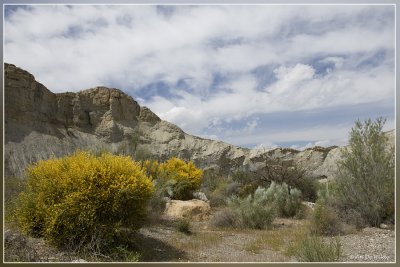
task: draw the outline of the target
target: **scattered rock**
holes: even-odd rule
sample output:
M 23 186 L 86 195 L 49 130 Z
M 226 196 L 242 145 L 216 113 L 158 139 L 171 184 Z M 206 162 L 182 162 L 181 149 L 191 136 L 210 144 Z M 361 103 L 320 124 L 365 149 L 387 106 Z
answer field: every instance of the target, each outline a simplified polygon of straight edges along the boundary
M 381 223 L 380 226 L 381 229 L 389 229 L 389 226 L 387 224 Z
M 311 202 L 303 201 L 302 203 L 312 210 L 314 210 L 315 206 L 315 203 Z
M 187 218 L 200 221 L 200 220 L 204 220 L 208 218 L 211 210 L 210 206 L 207 202 L 196 199 L 186 201 L 176 200 L 171 200 L 166 203 L 166 208 L 163 215 L 177 219 L 182 218 Z
M 70 262 L 78 263 L 82 263 L 87 262 L 86 260 L 82 259 L 77 259 Z
M 209 201 L 206 195 L 204 194 L 206 193 L 200 192 L 194 192 L 193 195 L 194 198 L 197 199 L 207 202 L 209 202 Z

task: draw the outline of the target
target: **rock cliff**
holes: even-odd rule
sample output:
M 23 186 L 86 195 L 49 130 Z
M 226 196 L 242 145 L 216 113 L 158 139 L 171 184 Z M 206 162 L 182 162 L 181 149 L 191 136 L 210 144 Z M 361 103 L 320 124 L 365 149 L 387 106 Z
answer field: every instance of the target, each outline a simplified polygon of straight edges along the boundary
M 87 149 L 95 151 L 106 149 L 114 152 L 154 157 L 160 160 L 164 160 L 172 156 L 178 156 L 186 160 L 191 159 L 202 169 L 213 168 L 225 174 L 239 168 L 246 168 L 252 170 L 257 170 L 265 167 L 265 157 L 277 157 L 293 160 L 304 166 L 311 175 L 330 178 L 335 169 L 335 163 L 340 156 L 340 148 L 324 148 L 318 147 L 301 151 L 280 148 L 269 151 L 253 150 L 234 146 L 223 142 L 206 139 L 187 134 L 178 127 L 168 122 L 162 120 L 148 108 L 142 107 L 131 97 L 119 90 L 114 88 L 98 87 L 81 91 L 76 93 L 52 93 L 43 85 L 36 81 L 33 75 L 7 62 L 4 66 L 5 92 L 5 145 L 4 149 L 5 167 L 5 176 L 23 176 L 27 165 L 42 159 L 47 159 L 53 156 L 60 156 L 71 153 L 77 149 Z

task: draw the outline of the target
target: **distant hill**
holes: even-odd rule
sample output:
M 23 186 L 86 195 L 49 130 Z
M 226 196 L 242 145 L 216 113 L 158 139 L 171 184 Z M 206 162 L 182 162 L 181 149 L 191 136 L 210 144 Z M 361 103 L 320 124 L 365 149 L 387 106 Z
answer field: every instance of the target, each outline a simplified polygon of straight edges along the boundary
M 139 158 L 151 157 L 160 160 L 164 160 L 172 156 L 177 156 L 186 160 L 193 160 L 196 165 L 204 169 L 213 169 L 223 174 L 227 174 L 238 169 L 257 170 L 264 168 L 266 158 L 279 157 L 285 160 L 292 160 L 304 166 L 310 174 L 323 178 L 331 178 L 335 168 L 335 164 L 340 155 L 340 148 L 336 147 L 325 148 L 316 147 L 302 151 L 280 148 L 268 151 L 255 150 L 234 146 L 224 142 L 206 139 L 187 134 L 175 125 L 161 119 L 149 109 L 141 106 L 131 97 L 120 90 L 114 88 L 98 87 L 85 90 L 75 93 L 53 93 L 43 85 L 36 81 L 32 74 L 13 65 L 5 63 L 4 67 L 5 91 L 5 144 L 4 148 L 5 166 L 5 176 L 22 176 L 27 165 L 42 159 L 69 154 L 78 149 L 88 149 L 93 151 L 108 150 L 117 153 L 131 154 Z M 389 135 L 394 145 L 394 131 L 390 131 Z

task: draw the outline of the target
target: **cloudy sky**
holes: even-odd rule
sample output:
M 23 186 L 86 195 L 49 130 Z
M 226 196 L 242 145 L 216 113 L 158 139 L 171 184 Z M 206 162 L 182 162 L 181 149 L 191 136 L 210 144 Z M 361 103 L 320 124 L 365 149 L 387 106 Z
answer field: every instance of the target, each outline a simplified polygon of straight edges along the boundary
M 177 125 L 190 134 L 221 140 L 240 146 L 268 148 L 278 146 L 301 148 L 316 145 L 328 146 L 345 144 L 354 121 L 382 116 L 388 119 L 385 129 L 394 129 L 394 109 L 394 63 L 395 43 L 394 28 L 395 18 L 393 5 L 213 5 L 209 6 L 101 5 L 45 5 L 25 6 L 7 5 L 4 11 L 4 60 L 32 72 L 38 81 L 54 92 L 77 91 L 101 85 L 121 89 L 152 110 L 162 118 Z

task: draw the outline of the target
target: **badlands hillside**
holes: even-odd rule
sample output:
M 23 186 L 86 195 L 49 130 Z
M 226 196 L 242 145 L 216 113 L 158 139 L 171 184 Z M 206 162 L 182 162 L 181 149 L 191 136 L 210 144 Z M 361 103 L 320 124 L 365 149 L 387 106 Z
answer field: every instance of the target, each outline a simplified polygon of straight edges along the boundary
M 5 176 L 12 176 L 23 177 L 26 166 L 31 163 L 54 156 L 60 156 L 71 153 L 77 149 L 87 149 L 97 151 L 106 149 L 115 152 L 140 155 L 144 157 L 151 157 L 162 160 L 175 156 L 188 160 L 193 160 L 197 166 L 203 169 L 213 169 L 223 174 L 227 174 L 238 169 L 254 171 L 263 169 L 267 158 L 279 158 L 301 164 L 311 175 L 321 178 L 331 178 L 335 169 L 335 163 L 340 157 L 340 147 L 316 147 L 302 151 L 280 148 L 268 151 L 253 150 L 234 146 L 223 142 L 206 139 L 187 134 L 175 125 L 161 119 L 149 109 L 141 106 L 130 96 L 118 89 L 113 88 L 99 87 L 83 90 L 79 92 L 54 93 L 38 82 L 32 74 L 13 65 L 5 63 L 4 67 L 5 91 L 5 144 L 4 148 L 5 166 Z M 389 132 L 390 142 L 394 143 L 394 131 Z

